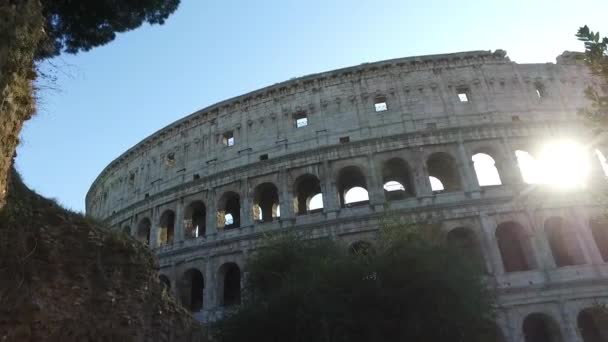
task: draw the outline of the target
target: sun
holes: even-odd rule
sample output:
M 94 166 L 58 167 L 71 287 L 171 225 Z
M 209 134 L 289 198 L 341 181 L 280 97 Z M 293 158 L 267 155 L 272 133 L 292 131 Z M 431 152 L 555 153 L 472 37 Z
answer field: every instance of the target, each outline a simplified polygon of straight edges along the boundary
M 567 139 L 546 142 L 540 150 L 536 158 L 529 153 L 524 151 L 517 151 L 516 154 L 523 178 L 526 183 L 533 184 L 545 184 L 555 188 L 566 189 L 579 188 L 584 186 L 588 179 L 591 167 L 586 148 L 581 144 L 575 141 Z

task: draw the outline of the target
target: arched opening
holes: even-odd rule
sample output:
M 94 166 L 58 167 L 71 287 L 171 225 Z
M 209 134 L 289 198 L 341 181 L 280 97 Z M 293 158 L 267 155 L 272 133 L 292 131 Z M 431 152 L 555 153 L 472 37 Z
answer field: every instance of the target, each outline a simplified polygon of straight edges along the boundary
M 500 176 L 498 170 L 495 165 L 495 161 L 490 155 L 483 153 L 478 153 L 474 155 L 473 154 L 472 159 L 479 186 L 483 187 L 488 186 L 500 185 L 502 184 Z
M 353 255 L 368 256 L 375 254 L 375 250 L 373 246 L 370 242 L 360 240 L 352 243 L 349 247 L 349 253 Z
M 540 313 L 534 313 L 527 316 L 524 320 L 523 324 L 524 342 L 562 342 L 561 336 L 558 325 L 549 317 Z
M 253 217 L 255 222 L 271 222 L 280 217 L 279 206 L 279 196 L 277 187 L 271 183 L 263 183 L 254 188 L 253 209 Z
M 532 247 L 528 235 L 525 230 L 520 224 L 511 221 L 499 224 L 495 233 L 505 272 L 513 272 L 530 270 L 534 268 L 532 260 Z
M 310 213 L 314 213 L 322 211 L 323 207 L 321 188 L 319 179 L 315 176 L 310 174 L 300 176 L 296 179 L 294 189 L 294 208 L 297 215 L 305 215 Z
M 224 306 L 228 306 L 237 305 L 241 303 L 241 275 L 240 268 L 234 263 L 228 263 L 223 265 L 220 269 L 218 278 L 221 280 L 221 296 L 222 300 L 221 304 Z
M 555 263 L 559 267 L 584 264 L 585 262 L 582 251 L 579 247 L 576 231 L 567 227 L 565 220 L 560 217 L 551 217 L 546 220 L 544 226 L 545 231 Z
M 138 223 L 137 230 L 137 238 L 139 241 L 148 245 L 150 244 L 150 237 L 151 223 L 149 219 L 148 218 L 144 218 Z
M 171 284 L 169 279 L 167 276 L 163 275 L 159 275 L 159 282 L 162 286 L 164 290 L 168 292 L 171 288 Z
M 383 182 L 383 186 L 386 199 L 390 201 L 402 199 L 414 195 L 413 186 L 412 186 L 410 170 L 408 165 L 404 160 L 397 158 L 393 158 L 384 163 L 382 170 Z
M 446 238 L 448 246 L 456 249 L 471 260 L 477 262 L 481 262 L 481 252 L 479 246 L 478 240 L 475 234 L 471 229 L 463 227 L 458 227 L 449 231 Z
M 199 270 L 193 268 L 188 270 L 183 274 L 182 279 L 181 299 L 184 306 L 185 306 L 192 312 L 199 312 L 203 307 L 204 289 L 205 285 L 204 282 L 204 278 L 202 274 Z
M 219 201 L 218 206 L 217 225 L 219 230 L 226 229 L 231 229 L 240 227 L 240 198 L 238 194 L 234 192 L 225 192 L 222 196 Z
M 604 308 L 598 307 L 594 307 L 590 308 L 586 308 L 580 312 L 577 318 L 577 323 L 579 332 L 582 338 L 583 342 L 608 342 L 608 314 Z
M 349 166 L 340 170 L 337 183 L 341 206 L 344 207 L 350 207 L 369 203 L 369 195 L 367 190 L 365 176 L 359 168 L 355 166 Z
M 161 216 L 160 220 L 159 239 L 159 244 L 162 246 L 172 244 L 174 239 L 175 221 L 175 213 L 171 210 L 166 210 Z
M 321 193 L 319 193 L 307 199 L 307 207 L 309 211 L 309 213 L 320 212 L 323 210 L 323 198 Z
M 184 234 L 186 239 L 198 238 L 200 236 L 204 236 L 206 232 L 206 207 L 202 201 L 194 201 L 187 206 L 185 210 L 184 229 Z
M 541 168 L 539 162 L 533 155 L 526 151 L 520 150 L 516 150 L 515 153 L 520 170 L 523 181 L 528 184 L 535 184 L 540 183 L 542 175 L 540 173 Z
M 346 207 L 354 206 L 366 203 L 369 201 L 369 196 L 368 192 L 365 188 L 361 187 L 354 187 L 347 190 L 344 194 L 344 201 Z
M 122 228 L 122 232 L 128 235 L 131 235 L 131 230 L 130 226 L 125 226 Z
M 590 222 L 590 226 L 593 237 L 602 257 L 605 262 L 608 262 L 608 223 L 605 219 L 600 218 L 596 219 L 592 219 Z
M 446 153 L 438 152 L 429 156 L 426 163 L 432 190 L 434 191 L 444 191 L 449 192 L 454 191 L 458 191 L 462 189 L 461 180 L 457 164 L 453 157 Z M 441 185 L 441 190 L 436 181 L 435 184 L 436 190 L 433 187 L 433 182 L 430 177 L 433 177 L 437 179 Z
M 429 176 L 430 186 L 431 184 L 431 190 L 434 192 L 440 192 L 445 190 L 445 189 L 442 182 L 437 178 L 432 176 Z

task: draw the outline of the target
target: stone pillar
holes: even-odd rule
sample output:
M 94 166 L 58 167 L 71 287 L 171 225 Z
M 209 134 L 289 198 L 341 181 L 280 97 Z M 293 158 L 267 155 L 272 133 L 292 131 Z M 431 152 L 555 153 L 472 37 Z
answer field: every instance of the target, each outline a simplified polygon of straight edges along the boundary
M 206 219 L 205 236 L 215 235 L 217 231 L 217 197 L 215 191 L 210 191 L 207 200 L 205 204 L 206 214 Z
M 335 217 L 340 208 L 339 200 L 336 187 L 335 180 L 331 171 L 331 167 L 326 159 L 323 163 L 323 172 L 321 184 L 324 210 L 328 217 Z
M 280 221 L 286 221 L 293 220 L 295 216 L 294 209 L 293 200 L 294 196 L 292 190 L 291 184 L 289 184 L 288 174 L 285 168 L 281 168 L 279 172 L 279 192 L 280 214 Z
M 128 221 L 129 231 L 130 232 L 128 232 L 130 236 L 135 237 L 137 233 L 137 223 L 135 220 L 135 216 L 130 216 Z
M 423 159 L 423 152 L 417 152 L 413 161 L 412 170 L 412 178 L 414 185 L 415 189 L 415 193 L 418 198 L 428 197 L 433 196 L 431 185 L 430 185 L 428 172 L 426 166 L 426 160 Z
M 520 335 L 521 329 L 517 324 L 513 322 L 515 319 L 512 312 L 503 308 L 499 308 L 497 314 L 497 323 L 502 330 L 505 341 L 514 342 L 519 342 L 516 336 Z
M 576 227 L 570 227 L 579 232 L 578 236 L 580 241 L 579 246 L 581 248 L 587 263 L 599 265 L 604 264 L 604 261 L 592 233 L 585 210 L 579 207 L 576 207 L 572 209 L 573 222 Z
M 570 341 L 575 342 L 580 340 L 577 333 L 578 329 L 577 324 L 577 314 L 569 314 L 564 302 L 560 302 L 559 304 L 560 317 L 560 321 L 558 325 L 560 330 L 562 334 L 562 339 L 565 341 Z
M 241 195 L 242 193 L 240 216 L 241 214 L 240 225 L 242 227 L 247 227 L 253 225 L 253 217 L 252 210 L 253 206 L 252 195 L 253 195 L 247 177 L 241 181 Z
M 379 173 L 377 169 L 377 164 L 370 152 L 367 156 L 368 168 L 368 184 L 367 184 L 370 203 L 374 208 L 376 210 L 381 210 L 383 206 L 386 201 L 385 199 L 382 181 L 381 176 L 381 170 Z
M 495 162 L 495 166 L 498 172 L 500 178 L 501 184 L 506 185 L 521 183 L 521 179 L 516 179 L 510 170 L 512 161 L 507 161 L 504 159 L 497 159 L 500 157 L 496 157 Z
M 475 172 L 472 160 L 470 154 L 467 150 L 462 141 L 458 141 L 458 153 L 460 161 L 458 164 L 459 166 L 459 171 L 463 185 L 463 190 L 467 192 L 480 192 L 480 187 L 477 180 L 477 176 Z
M 504 274 L 505 272 L 502 259 L 495 232 L 497 225 L 496 221 L 491 217 L 486 214 L 482 213 L 479 216 L 479 221 L 481 228 L 481 241 L 480 241 L 483 252 L 485 256 L 486 266 L 490 274 Z
M 533 253 L 539 270 L 548 269 L 553 269 L 557 267 L 546 235 L 544 231 L 544 226 L 543 222 L 539 222 L 537 218 L 530 210 L 526 210 L 529 226 L 533 233 L 533 238 L 532 243 L 533 247 Z
M 175 225 L 174 230 L 175 228 L 174 237 L 174 243 L 177 242 L 183 242 L 184 240 L 184 203 L 183 198 L 180 198 L 177 202 L 175 214 Z
M 204 284 L 203 305 L 203 309 L 207 310 L 215 308 L 219 305 L 216 299 L 216 273 L 214 267 L 214 263 L 212 263 L 210 259 L 206 259 L 204 263 L 205 264 L 204 271 Z
M 159 247 L 159 221 L 160 217 L 159 208 L 154 206 L 151 219 L 150 236 L 150 246 L 151 248 L 155 248 Z
M 505 138 L 501 138 L 501 142 L 500 147 L 502 151 L 503 157 L 499 160 L 495 160 L 497 169 L 498 169 L 501 179 L 502 183 L 507 185 L 524 184 L 515 151 L 509 141 Z

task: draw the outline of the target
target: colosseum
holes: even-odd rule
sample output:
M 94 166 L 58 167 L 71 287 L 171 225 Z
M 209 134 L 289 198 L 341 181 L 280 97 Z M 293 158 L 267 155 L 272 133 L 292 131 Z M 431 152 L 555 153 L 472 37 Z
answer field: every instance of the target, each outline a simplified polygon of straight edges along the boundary
M 608 341 L 608 323 L 598 318 L 596 307 L 608 302 L 608 227 L 599 217 L 602 213 L 591 192 L 605 181 L 607 168 L 604 155 L 608 150 L 576 113 L 587 104 L 583 90 L 587 85 L 603 87 L 570 52 L 557 57 L 557 63 L 519 64 L 511 61 L 501 49 L 404 58 L 377 62 L 296 78 L 220 102 L 178 120 L 141 141 L 109 164 L 96 179 L 86 196 L 86 212 L 150 245 L 159 257 L 161 281 L 202 321 L 217 319 L 229 307 L 240 304 L 244 263 L 269 231 L 297 231 L 313 237 L 338 238 L 352 245 L 373 243 L 382 217 L 390 213 L 414 222 L 433 221 L 444 229 L 447 243 L 461 244 L 483 257 L 489 285 L 496 289 L 498 306 L 497 325 L 502 341 L 585 341 Z

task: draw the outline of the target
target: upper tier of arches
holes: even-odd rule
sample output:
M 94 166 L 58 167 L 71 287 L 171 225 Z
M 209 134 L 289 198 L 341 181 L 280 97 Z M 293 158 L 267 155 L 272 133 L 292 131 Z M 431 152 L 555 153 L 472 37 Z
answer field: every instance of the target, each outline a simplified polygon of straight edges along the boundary
M 510 152 L 491 144 L 462 149 L 457 146 L 437 146 L 421 154 L 422 162 L 412 169 L 408 160 L 419 160 L 405 150 L 381 154 L 369 161 L 359 158 L 341 160 L 331 168 L 306 166 L 291 174 L 278 172 L 258 176 L 245 181 L 237 180 L 218 188 L 218 192 L 199 192 L 159 206 L 152 211 L 146 209 L 117 225 L 124 231 L 129 231 L 131 226 L 138 227 L 131 234 L 155 247 L 169 245 L 177 241 L 189 240 L 252 226 L 285 222 L 298 218 L 363 207 L 383 206 L 393 203 L 397 205 L 413 201 L 417 204 L 426 197 L 453 197 L 458 201 L 472 197 L 471 193 L 492 193 L 495 189 L 499 195 L 504 196 L 503 188 L 514 188 L 520 195 L 544 184 L 526 184 L 525 173 L 515 151 Z M 503 222 L 496 228 L 496 239 L 506 272 L 534 270 L 537 264 L 528 232 L 516 222 Z M 587 263 L 579 243 L 574 243 L 576 235 L 570 223 L 559 217 L 551 217 L 543 223 L 544 234 L 557 267 L 579 265 Z M 597 245 L 604 258 L 608 253 L 608 240 L 604 223 L 594 220 L 590 225 Z M 593 178 L 602 181 L 605 177 L 598 159 L 592 159 L 595 171 Z M 595 154 L 589 151 L 590 158 L 595 158 Z
M 584 95 L 578 90 L 593 82 L 580 65 L 560 64 L 554 65 L 518 64 L 510 62 L 502 53 L 472 52 L 459 54 L 432 56 L 386 61 L 299 78 L 266 88 L 211 106 L 162 129 L 129 150 L 103 170 L 86 195 L 87 213 L 103 218 L 155 195 L 187 183 L 250 165 L 309 151 L 361 141 L 368 141 L 406 134 L 485 124 L 493 127 L 515 123 L 573 119 L 577 109 L 584 105 Z M 538 97 L 537 86 L 543 86 L 542 98 Z

